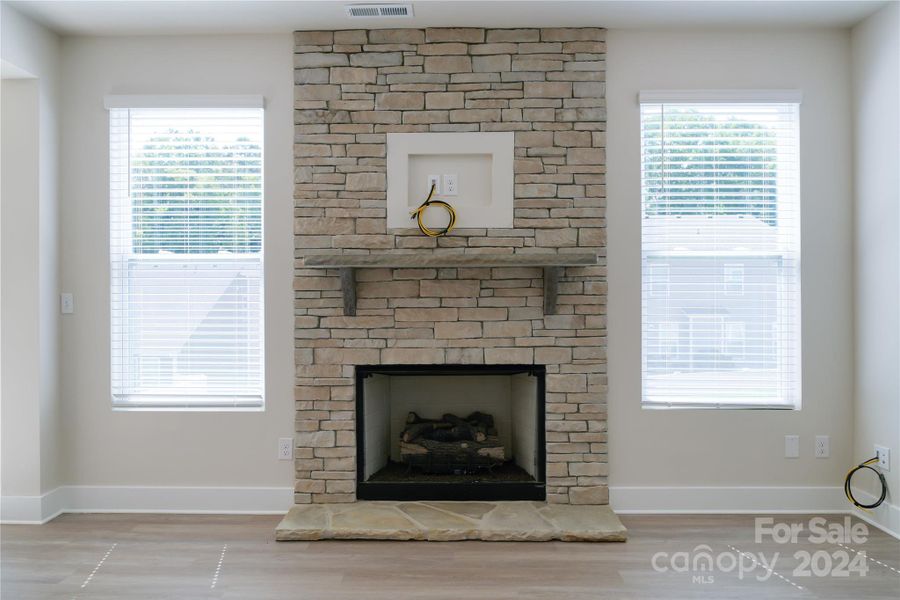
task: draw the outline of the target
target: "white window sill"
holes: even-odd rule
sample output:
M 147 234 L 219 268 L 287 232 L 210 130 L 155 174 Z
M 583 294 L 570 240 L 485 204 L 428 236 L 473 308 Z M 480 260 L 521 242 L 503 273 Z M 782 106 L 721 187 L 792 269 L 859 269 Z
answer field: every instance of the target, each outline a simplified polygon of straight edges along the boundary
M 113 412 L 265 412 L 265 406 L 228 407 L 204 406 L 120 406 L 112 406 Z

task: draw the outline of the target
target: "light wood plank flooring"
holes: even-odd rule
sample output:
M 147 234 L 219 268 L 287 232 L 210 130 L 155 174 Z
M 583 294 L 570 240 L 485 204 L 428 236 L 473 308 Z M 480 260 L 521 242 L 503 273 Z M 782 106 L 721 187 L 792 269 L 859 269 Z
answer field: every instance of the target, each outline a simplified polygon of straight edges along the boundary
M 900 599 L 900 542 L 871 527 L 866 544 L 846 544 L 848 553 L 867 552 L 867 575 L 795 577 L 796 551 L 836 553 L 846 548 L 835 544 L 809 544 L 803 532 L 798 544 L 754 543 L 754 516 L 622 516 L 629 533 L 628 543 L 410 542 L 274 542 L 274 531 L 280 516 L 108 515 L 65 515 L 44 526 L 7 525 L 0 528 L 0 594 L 3 600 L 64 599 L 331 599 L 450 599 L 532 600 L 539 599 L 596 600 L 606 598 L 716 599 L 759 598 Z M 692 552 L 699 544 L 707 544 L 713 553 L 779 554 L 774 575 L 763 581 L 755 579 L 761 568 L 740 578 L 737 571 L 712 573 L 713 583 L 693 582 L 691 573 L 656 572 L 651 565 L 656 552 Z M 809 516 L 775 516 L 776 521 L 808 524 Z M 832 516 L 829 522 L 841 522 L 844 517 Z M 670 564 L 659 557 L 656 564 Z

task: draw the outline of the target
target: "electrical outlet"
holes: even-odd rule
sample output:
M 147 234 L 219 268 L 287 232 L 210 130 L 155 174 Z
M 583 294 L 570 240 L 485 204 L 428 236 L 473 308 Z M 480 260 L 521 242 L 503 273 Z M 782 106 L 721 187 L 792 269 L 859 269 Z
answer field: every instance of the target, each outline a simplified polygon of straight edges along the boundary
M 877 466 L 884 471 L 890 471 L 890 449 L 886 447 L 875 445 L 875 453 L 878 458 Z
M 798 435 L 786 435 L 784 438 L 784 458 L 797 458 L 801 455 L 799 450 L 800 444 Z
M 293 438 L 288 437 L 286 438 L 278 438 L 278 460 L 291 460 L 293 457 Z
M 74 295 L 71 293 L 60 293 L 60 309 L 62 314 L 74 314 Z
M 458 178 L 457 174 L 444 174 L 443 177 L 443 184 L 444 194 L 450 196 L 454 196 L 458 194 Z
M 830 443 L 829 436 L 825 435 L 817 435 L 815 438 L 815 449 L 814 454 L 816 458 L 828 458 L 830 455 Z
M 433 174 L 427 175 L 427 181 L 426 194 L 430 192 L 433 184 L 435 188 L 435 194 L 441 194 L 441 179 L 439 175 Z

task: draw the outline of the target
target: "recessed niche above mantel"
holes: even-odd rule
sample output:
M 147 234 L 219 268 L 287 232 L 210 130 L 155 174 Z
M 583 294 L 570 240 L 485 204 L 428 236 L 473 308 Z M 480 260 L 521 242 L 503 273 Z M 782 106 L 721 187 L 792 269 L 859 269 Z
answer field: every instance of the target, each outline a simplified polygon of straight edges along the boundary
M 450 132 L 446 133 L 387 133 L 387 228 L 415 228 L 415 221 L 410 221 L 410 213 L 426 199 L 430 190 L 429 176 L 436 175 L 441 179 L 434 198 L 450 203 L 457 212 L 457 228 L 509 228 L 513 227 L 514 137 L 513 132 Z M 440 210 L 433 215 L 426 214 L 426 224 L 440 226 L 445 216 Z M 457 187 L 455 191 L 445 189 L 445 175 L 455 176 Z

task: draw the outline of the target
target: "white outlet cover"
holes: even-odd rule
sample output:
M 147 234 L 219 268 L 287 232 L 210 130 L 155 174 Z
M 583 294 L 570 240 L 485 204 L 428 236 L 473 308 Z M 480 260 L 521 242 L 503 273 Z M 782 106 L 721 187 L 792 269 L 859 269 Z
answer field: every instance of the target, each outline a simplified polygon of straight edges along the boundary
M 278 460 L 289 460 L 293 458 L 293 438 L 287 437 L 289 438 L 279 438 L 278 443 Z
M 877 465 L 881 470 L 886 471 L 890 471 L 890 449 L 886 447 L 875 445 L 875 454 L 879 457 L 879 461 Z
M 828 458 L 830 455 L 830 440 L 828 435 L 819 435 L 815 437 L 815 443 L 814 456 L 817 458 Z
M 456 174 L 444 174 L 443 177 L 443 193 L 448 196 L 458 196 L 458 178 Z

